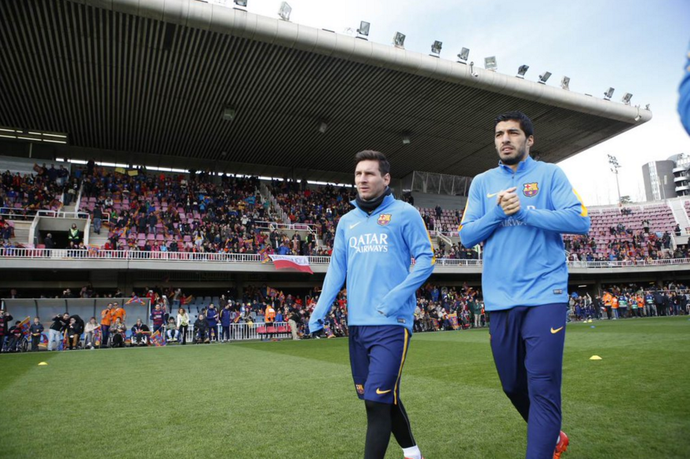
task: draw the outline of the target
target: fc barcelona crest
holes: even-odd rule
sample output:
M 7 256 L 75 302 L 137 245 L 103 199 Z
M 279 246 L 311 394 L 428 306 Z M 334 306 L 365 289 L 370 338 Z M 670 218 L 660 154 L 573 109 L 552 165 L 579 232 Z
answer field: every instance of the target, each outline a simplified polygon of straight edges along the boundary
M 539 191 L 538 184 L 538 182 L 535 182 L 531 183 L 525 183 L 523 187 L 523 194 L 527 197 L 533 197 L 537 195 Z
M 382 226 L 385 226 L 389 224 L 391 220 L 391 214 L 380 214 L 377 223 Z

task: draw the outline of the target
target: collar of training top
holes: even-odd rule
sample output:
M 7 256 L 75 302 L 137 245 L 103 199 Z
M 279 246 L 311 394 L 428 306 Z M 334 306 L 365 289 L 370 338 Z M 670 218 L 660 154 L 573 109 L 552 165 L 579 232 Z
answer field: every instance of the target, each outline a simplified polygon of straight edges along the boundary
M 517 174 L 525 172 L 530 170 L 535 166 L 537 162 L 532 159 L 528 154 L 527 158 L 519 163 L 516 172 L 511 167 L 506 165 L 500 160 L 498 164 L 501 169 L 512 174 L 514 173 Z

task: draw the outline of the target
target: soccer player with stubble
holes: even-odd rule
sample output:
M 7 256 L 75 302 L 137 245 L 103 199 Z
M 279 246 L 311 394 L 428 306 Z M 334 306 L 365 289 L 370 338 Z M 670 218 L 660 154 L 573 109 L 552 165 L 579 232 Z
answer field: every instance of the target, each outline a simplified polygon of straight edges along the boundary
M 568 273 L 561 233 L 586 234 L 591 225 L 586 208 L 561 169 L 555 165 L 535 161 L 528 154 L 535 142 L 531 120 L 522 112 L 508 112 L 495 119 L 495 146 L 500 159 L 498 167 L 477 176 L 472 182 L 460 229 L 461 243 L 468 248 L 484 241 L 482 286 L 486 309 L 489 313 L 491 349 L 504 392 L 527 423 L 527 459 L 545 459 L 560 458 L 570 442 L 561 429 L 561 384 L 566 315 L 568 303 Z
M 422 218 L 415 208 L 393 197 L 390 188 L 390 165 L 383 153 L 367 150 L 356 154 L 355 184 L 359 196 L 351 203 L 356 207 L 342 217 L 337 227 L 332 256 L 319 301 L 311 316 L 308 327 L 312 333 L 323 328 L 323 319 L 330 310 L 337 295 L 347 279 L 349 342 L 351 368 L 356 392 L 359 398 L 364 400 L 367 414 L 367 428 L 364 459 L 381 459 L 385 456 L 392 432 L 402 449 L 405 459 L 423 459 L 413 436 L 408 417 L 399 395 L 400 381 L 413 327 L 413 315 L 416 304 L 415 292 L 433 271 L 433 247 Z

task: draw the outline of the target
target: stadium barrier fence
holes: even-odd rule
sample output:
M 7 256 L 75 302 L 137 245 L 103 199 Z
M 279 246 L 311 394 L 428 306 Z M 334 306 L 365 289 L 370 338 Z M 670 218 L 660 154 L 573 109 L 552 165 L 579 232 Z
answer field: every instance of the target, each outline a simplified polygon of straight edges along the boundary
M 288 323 L 284 322 L 276 322 L 271 326 L 267 327 L 265 323 L 261 322 L 254 322 L 252 323 L 231 323 L 229 329 L 230 341 L 255 340 L 261 339 L 268 334 L 275 338 L 291 338 L 291 331 Z M 194 335 L 193 324 L 190 324 L 187 334 L 187 342 L 193 341 Z M 219 342 L 222 336 L 222 327 L 219 323 L 217 327 L 217 335 Z
M 115 250 L 105 250 L 91 247 L 87 249 L 52 249 L 0 247 L 0 259 L 41 259 L 64 260 L 112 259 L 129 260 L 144 260 L 148 261 L 157 260 L 168 262 L 215 262 L 238 263 L 262 263 L 262 254 L 205 253 L 191 252 L 166 252 Z M 630 261 L 569 261 L 568 266 L 572 268 L 604 269 L 628 267 L 633 266 L 639 267 L 648 266 L 667 266 L 686 265 L 690 264 L 690 258 L 675 258 L 669 259 Z M 458 259 L 438 258 L 435 263 L 442 266 L 481 266 L 483 261 L 474 259 Z M 308 256 L 310 264 L 319 265 L 327 264 L 331 261 L 329 256 Z

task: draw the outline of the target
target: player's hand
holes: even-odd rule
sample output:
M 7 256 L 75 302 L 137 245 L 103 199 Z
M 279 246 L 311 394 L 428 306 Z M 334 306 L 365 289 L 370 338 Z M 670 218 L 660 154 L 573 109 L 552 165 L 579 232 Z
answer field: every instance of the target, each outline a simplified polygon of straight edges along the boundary
M 498 200 L 498 205 L 500 205 L 505 214 L 509 216 L 515 214 L 521 210 L 519 196 L 515 192 L 517 188 L 513 187 L 504 191 L 500 192 L 497 198 Z
M 314 333 L 319 331 L 319 330 L 323 329 L 323 320 L 319 319 L 317 320 L 310 320 L 308 324 L 309 329 L 310 333 Z
M 376 306 L 375 309 L 378 313 L 385 317 L 388 317 L 389 313 L 389 312 L 385 309 L 383 304 L 380 304 Z

